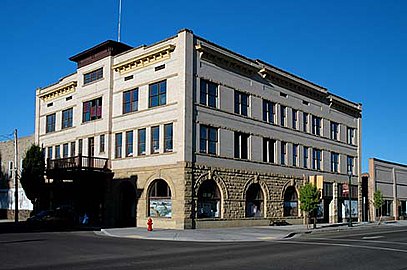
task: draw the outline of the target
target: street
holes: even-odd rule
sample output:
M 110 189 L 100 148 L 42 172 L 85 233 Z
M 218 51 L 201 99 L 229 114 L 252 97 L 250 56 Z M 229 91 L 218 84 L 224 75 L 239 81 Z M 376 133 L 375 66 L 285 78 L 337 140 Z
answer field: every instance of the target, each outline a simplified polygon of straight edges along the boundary
M 342 231 L 330 231 L 313 233 L 282 240 L 269 240 L 253 242 L 208 243 L 196 242 L 183 242 L 117 238 L 100 235 L 90 232 L 71 232 L 0 234 L 0 269 L 133 269 L 407 269 L 407 227 L 373 226 Z

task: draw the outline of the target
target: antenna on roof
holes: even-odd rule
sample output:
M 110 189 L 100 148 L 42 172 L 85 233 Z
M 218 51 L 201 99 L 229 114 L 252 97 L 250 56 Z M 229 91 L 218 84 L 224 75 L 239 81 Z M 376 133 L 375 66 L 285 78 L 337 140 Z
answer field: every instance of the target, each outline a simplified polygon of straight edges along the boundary
M 118 42 L 120 42 L 120 36 L 121 32 L 120 34 L 121 28 L 121 12 L 122 2 L 123 1 L 119 0 L 119 9 L 118 24 Z

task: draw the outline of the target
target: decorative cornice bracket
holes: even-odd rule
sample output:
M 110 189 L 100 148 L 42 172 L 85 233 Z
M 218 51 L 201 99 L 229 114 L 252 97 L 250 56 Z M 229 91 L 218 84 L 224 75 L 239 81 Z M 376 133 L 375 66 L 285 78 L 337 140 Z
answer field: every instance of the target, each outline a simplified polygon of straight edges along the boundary
M 63 96 L 70 94 L 76 91 L 77 81 L 73 81 L 71 82 L 61 86 L 54 89 L 49 90 L 46 92 L 42 94 L 40 94 L 39 98 L 41 98 L 44 102 L 48 102 L 49 101 L 57 98 Z

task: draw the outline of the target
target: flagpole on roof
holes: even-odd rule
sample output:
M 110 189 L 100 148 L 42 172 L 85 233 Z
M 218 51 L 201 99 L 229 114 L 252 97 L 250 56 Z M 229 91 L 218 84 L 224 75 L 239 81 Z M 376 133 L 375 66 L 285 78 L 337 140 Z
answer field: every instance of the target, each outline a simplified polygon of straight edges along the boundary
M 118 24 L 118 42 L 120 42 L 121 28 L 121 12 L 122 2 L 123 1 L 119 0 L 119 9 Z

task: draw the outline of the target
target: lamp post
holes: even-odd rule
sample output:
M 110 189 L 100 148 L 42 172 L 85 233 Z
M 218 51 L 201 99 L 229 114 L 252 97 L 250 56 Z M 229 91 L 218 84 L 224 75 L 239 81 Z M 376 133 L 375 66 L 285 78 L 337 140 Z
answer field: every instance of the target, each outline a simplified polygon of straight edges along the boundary
M 352 173 L 351 169 L 348 169 L 348 191 L 349 207 L 349 214 L 348 223 L 348 227 L 352 227 L 352 218 L 351 213 L 352 215 L 351 209 L 352 211 L 351 206 L 351 181 Z

